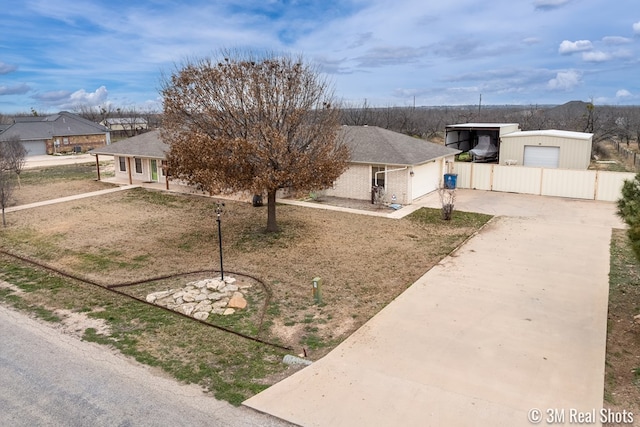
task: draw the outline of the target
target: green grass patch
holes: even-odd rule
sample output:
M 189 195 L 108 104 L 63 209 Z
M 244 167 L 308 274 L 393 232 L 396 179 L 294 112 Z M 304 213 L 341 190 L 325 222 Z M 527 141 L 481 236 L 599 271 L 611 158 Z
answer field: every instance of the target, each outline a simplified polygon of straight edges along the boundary
M 20 179 L 22 185 L 31 185 L 42 184 L 48 182 L 64 180 L 66 181 L 79 180 L 92 180 L 96 178 L 96 174 L 95 163 L 83 163 L 80 164 L 57 166 L 33 169 L 26 169 L 21 172 Z
M 491 215 L 453 210 L 452 220 L 443 220 L 441 210 L 432 208 L 421 208 L 407 216 L 409 220 L 428 225 L 435 225 L 453 228 L 466 228 L 464 227 L 478 228 L 487 223 L 492 217 Z

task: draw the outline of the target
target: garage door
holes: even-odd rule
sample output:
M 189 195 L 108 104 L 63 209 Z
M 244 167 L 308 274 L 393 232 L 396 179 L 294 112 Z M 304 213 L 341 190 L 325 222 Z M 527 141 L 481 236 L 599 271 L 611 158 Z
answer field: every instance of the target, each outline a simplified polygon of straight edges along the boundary
M 441 162 L 435 161 L 412 168 L 415 175 L 411 178 L 412 192 L 412 198 L 414 199 L 431 192 L 437 189 L 443 177 L 441 174 L 440 163 Z
M 551 168 L 558 168 L 559 164 L 559 159 L 560 147 L 534 146 L 524 146 L 524 166 Z
M 43 155 L 47 154 L 46 151 L 46 147 L 45 142 L 41 141 L 26 141 L 28 142 L 23 142 L 23 145 L 27 151 L 27 155 L 29 156 L 38 155 Z

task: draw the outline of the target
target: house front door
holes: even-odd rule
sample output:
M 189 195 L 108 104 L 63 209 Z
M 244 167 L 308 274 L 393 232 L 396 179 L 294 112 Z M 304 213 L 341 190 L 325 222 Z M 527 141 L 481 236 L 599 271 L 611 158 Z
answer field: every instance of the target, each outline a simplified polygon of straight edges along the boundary
M 153 182 L 157 182 L 158 181 L 158 177 L 157 160 L 153 159 L 151 161 L 151 179 Z

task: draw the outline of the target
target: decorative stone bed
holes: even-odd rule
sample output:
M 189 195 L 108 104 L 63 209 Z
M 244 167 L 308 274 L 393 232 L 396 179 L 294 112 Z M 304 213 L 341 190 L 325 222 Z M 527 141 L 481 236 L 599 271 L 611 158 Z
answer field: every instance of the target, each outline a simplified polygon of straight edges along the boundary
M 236 278 L 227 277 L 223 280 L 218 276 L 217 278 L 205 279 L 187 283 L 183 288 L 173 289 L 147 294 L 146 301 L 184 314 L 200 320 L 206 320 L 211 314 L 226 315 L 234 314 L 238 310 L 246 308 L 247 302 L 245 296 L 251 284 L 245 283 L 236 286 Z

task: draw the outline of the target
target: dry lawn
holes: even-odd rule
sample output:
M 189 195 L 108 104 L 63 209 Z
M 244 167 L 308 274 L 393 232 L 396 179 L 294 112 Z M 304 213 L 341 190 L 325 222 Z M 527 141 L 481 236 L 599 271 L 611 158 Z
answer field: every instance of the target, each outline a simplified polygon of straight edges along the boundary
M 488 217 L 451 223 L 430 219 L 423 221 L 408 219 L 396 220 L 284 205 L 278 206 L 278 220 L 283 232 L 276 234 L 263 234 L 267 207 L 255 208 L 248 203 L 227 201 L 222 220 L 225 272 L 242 280 L 259 279 L 266 287 L 254 285 L 250 301 L 253 311 L 251 322 L 257 322 L 261 338 L 289 346 L 300 352 L 304 346 L 312 358 L 319 357 L 358 328 L 476 230 Z M 0 233 L 2 247 L 105 286 L 198 270 L 219 269 L 219 255 L 213 198 L 136 189 L 102 196 L 26 210 L 8 214 L 9 227 Z M 192 279 L 194 275 L 127 288 L 127 292 L 142 298 L 148 292 L 175 286 Z M 322 304 L 314 304 L 311 279 L 317 276 L 322 278 Z M 46 195 L 54 194 L 53 187 L 47 187 Z M 87 181 L 87 189 L 93 189 L 95 183 Z M 226 318 L 224 325 L 233 327 Z M 245 324 L 242 331 L 252 330 Z

